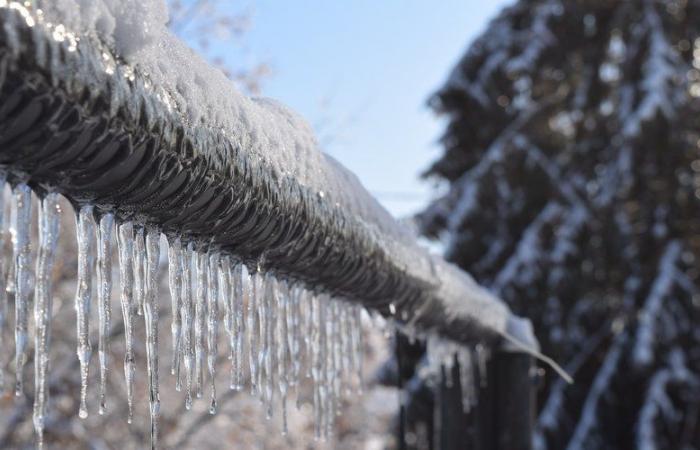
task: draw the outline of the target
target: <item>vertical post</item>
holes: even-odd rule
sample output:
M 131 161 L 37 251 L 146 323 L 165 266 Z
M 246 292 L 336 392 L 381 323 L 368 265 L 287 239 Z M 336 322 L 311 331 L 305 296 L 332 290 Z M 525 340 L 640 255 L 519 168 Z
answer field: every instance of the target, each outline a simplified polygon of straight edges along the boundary
M 489 382 L 494 384 L 494 417 L 496 434 L 494 443 L 497 450 L 532 450 L 533 430 L 535 415 L 535 387 L 533 358 L 529 355 L 521 352 L 511 351 L 506 348 L 494 353 L 490 369 Z

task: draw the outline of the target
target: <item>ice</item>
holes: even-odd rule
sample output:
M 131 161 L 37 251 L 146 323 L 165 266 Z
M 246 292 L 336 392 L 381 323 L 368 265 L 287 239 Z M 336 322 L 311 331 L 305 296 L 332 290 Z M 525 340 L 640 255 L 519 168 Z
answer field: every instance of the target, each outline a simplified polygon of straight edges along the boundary
M 218 272 L 218 283 L 221 302 L 224 308 L 224 329 L 228 338 L 228 359 L 232 362 L 231 371 L 231 381 L 233 378 L 233 355 L 235 350 L 234 337 L 234 316 L 233 293 L 234 289 L 232 285 L 232 270 L 229 256 L 220 256 L 220 264 Z
M 31 275 L 31 245 L 30 241 L 31 217 L 31 190 L 26 184 L 20 183 L 13 188 L 12 197 L 12 206 L 14 223 L 12 239 L 13 247 L 13 257 L 15 269 L 15 338 L 16 352 L 15 356 L 16 378 L 15 394 L 20 397 L 23 393 L 23 377 L 24 367 L 27 361 L 28 329 L 28 312 L 31 289 L 30 283 Z
M 177 390 L 181 390 L 180 367 L 180 363 L 182 359 L 181 331 L 182 325 L 181 309 L 182 305 L 182 250 L 181 241 L 179 237 L 168 239 L 168 263 L 169 285 L 171 300 L 171 311 L 172 317 L 171 321 L 172 351 L 171 374 L 175 376 Z
M 267 418 L 272 418 L 272 409 L 274 401 L 275 383 L 275 375 L 276 341 L 274 337 L 276 326 L 277 317 L 276 286 L 275 279 L 268 273 L 264 278 L 264 283 L 263 298 L 261 314 L 263 318 L 264 330 L 262 350 L 260 360 L 264 369 L 263 375 L 260 379 L 261 383 L 264 387 L 263 395 L 264 403 L 267 408 Z
M 106 410 L 106 388 L 109 359 L 109 337 L 111 325 L 111 312 L 112 266 L 111 261 L 113 241 L 114 216 L 110 213 L 104 213 L 100 219 L 97 231 L 97 270 L 99 334 L 98 349 L 100 368 L 100 393 L 99 414 L 104 414 Z
M 7 269 L 4 257 L 0 257 L 0 349 L 7 352 L 6 348 L 7 344 L 4 342 L 5 330 L 7 325 L 8 303 L 7 293 L 5 284 L 7 273 Z M 5 201 L 5 196 L 0 194 L 0 249 L 5 249 L 5 221 L 4 217 Z M 2 364 L 0 364 L 0 390 L 4 385 L 4 369 Z M 6 173 L 0 170 L 0 185 L 4 188 L 6 180 Z
M 186 388 L 185 407 L 189 410 L 192 406 L 192 391 L 194 376 L 193 320 L 192 283 L 192 279 L 191 275 L 193 263 L 197 257 L 193 244 L 189 243 L 182 256 L 183 278 L 182 301 L 181 314 L 182 318 L 183 354 L 186 376 Z
M 34 310 L 35 328 L 35 390 L 33 412 L 33 422 L 37 438 L 37 447 L 43 448 L 43 434 L 49 390 L 47 384 L 47 376 L 49 369 L 49 355 L 52 307 L 52 274 L 60 226 L 61 209 L 58 202 L 58 193 L 48 193 L 41 201 L 39 216 L 39 250 L 37 260 Z
M 159 316 L 158 305 L 158 267 L 160 252 L 160 233 L 157 229 L 150 227 L 146 234 L 146 277 L 144 303 L 144 316 L 146 332 L 147 367 L 150 415 L 151 421 L 151 448 L 155 449 L 158 445 L 158 420 L 160 408 L 158 369 L 159 358 L 158 349 L 158 320 Z
M 208 272 L 207 307 L 207 361 L 211 390 L 209 413 L 215 414 L 217 407 L 215 382 L 216 368 L 216 362 L 218 354 L 218 307 L 219 287 L 218 283 L 220 268 L 220 257 L 218 253 L 212 253 L 209 257 L 207 267 Z
M 95 231 L 95 224 L 93 214 L 93 208 L 90 204 L 80 207 L 77 217 L 78 266 L 77 283 L 77 289 L 75 301 L 77 334 L 77 353 L 80 365 L 81 390 L 80 397 L 79 417 L 84 418 L 88 417 L 87 404 L 87 392 L 89 363 L 92 351 L 89 335 L 89 320 L 92 294 L 93 250 Z
M 259 347 L 260 325 L 260 318 L 257 305 L 259 288 L 257 283 L 258 277 L 257 272 L 254 271 L 250 276 L 246 277 L 248 287 L 246 291 L 248 294 L 248 316 L 249 356 L 249 362 L 251 389 L 251 395 L 257 395 L 258 391 L 258 357 Z
M 205 356 L 206 352 L 205 345 L 207 313 L 207 303 L 208 253 L 197 251 L 194 260 L 194 269 L 196 289 L 195 298 L 195 321 L 194 325 L 195 367 L 195 390 L 197 398 L 201 398 L 203 394 Z
M 233 293 L 232 291 L 235 323 L 234 340 L 235 347 L 232 364 L 232 378 L 231 386 L 236 390 L 241 390 L 243 387 L 243 363 L 245 326 L 246 323 L 244 311 L 244 277 L 243 272 L 244 268 L 241 264 L 237 264 L 233 269 L 233 273 L 231 279 L 233 283 Z M 250 280 L 246 271 L 245 279 Z M 245 284 L 249 286 L 249 281 Z M 248 293 L 247 298 L 251 297 Z
M 144 228 L 140 226 L 135 227 L 134 250 L 134 261 L 133 265 L 134 269 L 134 297 L 138 315 L 143 315 L 143 306 L 145 291 L 145 260 L 146 256 L 144 236 Z
M 120 299 L 125 333 L 125 345 L 124 368 L 126 386 L 128 409 L 128 423 L 132 423 L 133 413 L 133 390 L 135 371 L 135 364 L 133 334 L 133 323 L 135 306 L 134 303 L 133 290 L 134 272 L 132 263 L 134 251 L 134 235 L 133 224 L 130 222 L 126 222 L 118 226 L 118 244 L 120 279 Z
M 289 303 L 289 291 L 285 281 L 278 284 L 278 294 L 276 297 L 278 316 L 276 333 L 277 351 L 277 381 L 282 407 L 283 429 L 283 433 L 287 434 L 287 390 L 289 384 L 287 378 L 290 374 L 289 365 L 289 340 L 288 319 L 290 315 L 288 311 Z

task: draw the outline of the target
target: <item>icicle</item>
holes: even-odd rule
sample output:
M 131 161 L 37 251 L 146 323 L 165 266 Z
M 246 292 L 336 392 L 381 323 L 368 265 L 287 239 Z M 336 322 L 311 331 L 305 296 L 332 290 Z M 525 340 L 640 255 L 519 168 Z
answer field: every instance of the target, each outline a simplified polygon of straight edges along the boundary
M 258 293 L 259 289 L 257 281 L 258 277 L 257 272 L 253 272 L 252 276 L 248 277 L 249 287 L 247 290 L 249 294 L 248 305 L 248 312 L 249 354 L 249 365 L 250 371 L 251 395 L 257 395 L 258 391 L 258 364 L 259 336 L 260 318 L 257 304 L 258 300 Z
M 97 249 L 97 269 L 99 334 L 98 349 L 100 368 L 100 377 L 99 414 L 104 414 L 106 410 L 106 388 L 109 359 L 109 336 L 111 325 L 111 313 L 112 265 L 112 244 L 114 221 L 114 216 L 110 213 L 106 213 L 101 217 L 97 231 L 98 244 Z
M 130 222 L 125 222 L 118 227 L 118 245 L 120 272 L 120 283 L 121 291 L 120 299 L 125 332 L 125 345 L 124 372 L 125 376 L 128 408 L 128 415 L 127 422 L 131 424 L 133 416 L 133 390 L 135 370 L 135 360 L 133 346 L 133 323 L 134 313 L 133 282 L 134 271 L 132 262 L 134 251 L 134 237 L 133 224 Z
M 28 330 L 28 317 L 29 297 L 31 289 L 30 283 L 31 273 L 31 246 L 30 242 L 31 218 L 31 189 L 25 184 L 21 183 L 14 187 L 12 198 L 13 215 L 15 220 L 13 238 L 13 251 L 15 266 L 15 335 L 16 353 L 15 357 L 16 377 L 16 384 L 15 395 L 20 396 L 23 392 L 23 373 L 27 358 Z
M 49 356 L 52 304 L 52 273 L 60 226 L 61 209 L 58 203 L 58 194 L 48 193 L 41 203 L 39 217 L 39 250 L 36 267 L 36 279 L 34 313 L 36 331 L 35 336 L 35 393 L 33 411 L 33 422 L 37 437 L 37 447 L 43 448 L 43 434 L 48 396 L 47 376 L 49 365 Z
M 196 281 L 195 312 L 195 350 L 196 394 L 197 398 L 201 398 L 203 394 L 203 377 L 205 353 L 205 331 L 207 315 L 206 313 L 207 287 L 207 279 L 208 255 L 203 252 L 197 252 L 194 261 L 194 269 Z
M 321 402 L 321 394 L 322 372 L 323 368 L 321 348 L 321 331 L 323 322 L 320 316 L 319 300 L 312 295 L 309 300 L 309 310 L 306 312 L 312 314 L 310 335 L 311 335 L 310 349 L 311 359 L 311 372 L 313 384 L 313 401 L 314 431 L 314 435 L 316 439 L 320 439 L 321 435 L 321 419 L 322 415 Z
M 288 368 L 288 382 L 290 386 L 297 386 L 299 380 L 299 376 L 301 363 L 300 359 L 301 357 L 299 345 L 300 331 L 299 316 L 300 318 L 299 303 L 299 298 L 300 290 L 295 286 L 288 288 L 287 321 L 288 351 L 289 364 L 292 366 Z
M 275 337 L 277 314 L 277 295 L 276 280 L 269 273 L 266 277 L 266 285 L 264 293 L 264 308 L 263 313 L 265 317 L 265 331 L 262 360 L 263 360 L 265 369 L 265 377 L 263 380 L 265 384 L 265 400 L 267 408 L 267 418 L 270 419 L 272 415 L 275 387 L 275 374 L 277 351 L 276 347 L 277 343 Z
M 183 321 L 183 327 L 182 332 L 183 340 L 182 344 L 183 348 L 183 357 L 185 365 L 186 377 L 186 393 L 185 406 L 187 410 L 191 409 L 192 403 L 192 390 L 194 375 L 193 323 L 192 281 L 191 275 L 193 262 L 197 259 L 193 244 L 191 242 L 182 256 L 183 278 L 182 303 L 181 314 Z
M 182 319 L 181 315 L 182 299 L 182 249 L 180 237 L 178 237 L 168 239 L 168 252 L 169 286 L 171 301 L 171 311 L 172 317 L 171 321 L 172 351 L 171 374 L 175 376 L 176 382 L 176 390 L 181 391 L 180 364 L 182 357 L 182 346 L 181 339 Z
M 231 278 L 233 283 L 233 290 L 232 294 L 233 298 L 234 314 L 235 322 L 234 341 L 235 347 L 232 371 L 235 372 L 235 380 L 232 381 L 232 387 L 237 390 L 243 389 L 243 346 L 245 330 L 245 321 L 243 305 L 243 266 L 239 264 L 233 269 L 233 273 Z M 251 296 L 247 295 L 248 299 Z M 246 279 L 248 277 L 246 272 Z M 246 284 L 249 286 L 249 282 Z
M 351 391 L 349 382 L 351 371 L 353 371 L 353 361 L 352 336 L 352 322 L 351 318 L 352 310 L 352 306 L 346 302 L 341 305 L 341 317 L 340 317 L 342 333 L 342 348 L 341 352 L 342 356 L 342 372 L 347 377 L 346 380 L 345 394 L 349 395 Z
M 81 387 L 79 417 L 84 418 L 88 417 L 87 404 L 87 389 L 89 365 L 92 350 L 89 335 L 89 319 L 91 303 L 92 289 L 93 254 L 92 248 L 95 225 L 93 215 L 93 208 L 90 204 L 79 209 L 77 220 L 78 270 L 77 291 L 75 301 L 75 306 L 77 317 L 77 353 L 80 364 Z
M 7 325 L 8 303 L 8 297 L 6 289 L 6 282 L 7 270 L 4 255 L 0 255 L 0 351 L 9 353 L 4 340 L 6 335 L 5 330 Z M 5 249 L 5 244 L 4 209 L 5 208 L 4 201 L 5 198 L 3 190 L 6 182 L 6 173 L 0 170 L 0 249 Z M 4 367 L 0 363 L 0 390 L 4 387 Z
M 145 262 L 146 256 L 144 236 L 144 230 L 142 226 L 136 227 L 134 243 L 134 261 L 133 265 L 134 269 L 134 298 L 138 315 L 143 315 L 143 308 L 145 285 Z
M 233 378 L 233 355 L 235 350 L 234 337 L 234 333 L 233 290 L 231 283 L 231 278 L 232 274 L 230 260 L 228 257 L 220 257 L 220 266 L 218 270 L 218 284 L 221 302 L 224 307 L 224 329 L 228 338 L 228 359 L 232 361 L 231 372 L 231 381 Z
M 146 333 L 147 366 L 151 429 L 151 448 L 157 448 L 158 438 L 158 421 L 160 405 L 158 371 L 158 320 L 159 316 L 158 305 L 158 268 L 160 249 L 160 232 L 154 228 L 149 228 L 146 234 L 146 251 L 147 255 L 145 269 L 145 291 L 143 307 Z
M 304 308 L 304 314 L 300 314 L 300 329 L 303 328 L 304 336 L 299 339 L 300 353 L 300 358 L 304 358 L 306 362 L 304 373 L 305 377 L 313 379 L 314 351 L 314 336 L 315 330 L 314 301 L 313 297 L 308 290 L 302 288 L 299 297 L 299 306 Z M 299 388 L 297 388 L 297 393 L 296 406 L 298 410 L 301 406 L 301 393 Z M 314 405 L 316 405 L 316 390 L 314 386 Z M 299 383 L 301 383 L 301 371 L 299 374 Z M 301 321 L 303 317 L 303 326 Z
M 475 349 L 480 382 L 481 387 L 486 387 L 488 382 L 487 371 L 487 367 L 488 359 L 490 355 L 488 350 L 485 346 L 481 344 L 477 344 Z
M 334 413 L 332 417 L 334 417 L 340 414 L 339 402 L 341 398 L 342 390 L 342 337 L 341 339 L 342 334 L 340 312 L 342 306 L 338 300 L 334 300 L 333 303 L 333 322 L 334 336 L 332 341 L 333 349 L 333 378 L 332 382 L 333 394 L 333 407 Z
M 306 333 L 302 341 L 304 345 L 306 356 L 309 362 L 306 368 L 306 378 L 312 378 L 312 368 L 313 364 L 311 363 L 312 359 L 313 349 L 312 331 L 314 327 L 314 313 L 316 302 L 316 300 L 312 293 L 307 290 L 303 291 L 306 309 L 304 316 L 304 324 L 303 328 L 306 332 Z
M 278 283 L 277 308 L 278 314 L 276 335 L 277 347 L 277 382 L 280 393 L 280 397 L 282 406 L 283 430 L 283 434 L 287 434 L 287 396 L 288 382 L 287 377 L 290 376 L 289 363 L 290 352 L 289 349 L 289 339 L 288 321 L 291 314 L 289 314 L 289 290 L 285 282 Z
M 363 369 L 362 364 L 363 349 L 362 336 L 361 317 L 362 307 L 358 305 L 351 305 L 349 311 L 350 329 L 351 349 L 351 365 L 357 379 L 357 389 L 358 393 L 362 391 L 362 373 Z
M 460 379 L 460 385 L 462 397 L 462 405 L 464 413 L 469 413 L 472 407 L 475 403 L 475 397 L 476 399 L 474 382 L 472 374 L 473 368 L 472 364 L 471 351 L 463 348 L 458 352 L 458 356 Z
M 209 413 L 214 415 L 217 409 L 215 379 L 216 371 L 216 361 L 218 354 L 218 300 L 219 290 L 218 281 L 219 277 L 218 272 L 220 271 L 219 264 L 220 256 L 215 253 L 209 256 L 208 265 L 208 277 L 207 340 L 207 362 L 209 374 L 211 390 Z

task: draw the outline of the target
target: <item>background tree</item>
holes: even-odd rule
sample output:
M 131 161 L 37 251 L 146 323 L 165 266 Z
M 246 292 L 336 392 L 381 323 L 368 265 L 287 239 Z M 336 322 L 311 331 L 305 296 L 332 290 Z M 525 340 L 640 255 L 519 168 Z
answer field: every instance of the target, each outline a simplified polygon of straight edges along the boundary
M 541 448 L 700 448 L 700 286 L 700 1 L 522 0 L 501 13 L 461 59 L 443 87 L 430 99 L 430 105 L 449 120 L 442 140 L 444 153 L 425 174 L 445 182 L 449 190 L 419 216 L 424 233 L 445 242 L 447 256 L 507 301 L 516 313 L 531 318 L 545 353 L 565 364 L 577 381 L 569 386 L 548 372 L 541 395 L 537 445 Z

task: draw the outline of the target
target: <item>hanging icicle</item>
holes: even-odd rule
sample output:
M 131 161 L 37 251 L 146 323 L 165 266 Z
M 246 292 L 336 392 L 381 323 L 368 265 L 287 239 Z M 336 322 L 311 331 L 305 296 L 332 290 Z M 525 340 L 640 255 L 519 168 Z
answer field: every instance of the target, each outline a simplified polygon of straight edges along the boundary
M 134 250 L 134 237 L 133 224 L 130 222 L 125 222 L 118 227 L 118 245 L 120 280 L 120 300 L 125 332 L 125 345 L 124 372 L 125 376 L 128 408 L 128 415 L 127 422 L 131 424 L 133 417 L 133 390 L 135 371 L 135 361 L 133 345 L 133 323 L 135 306 L 133 296 L 134 270 L 132 265 Z
M 183 278 L 181 315 L 183 319 L 182 337 L 183 355 L 183 359 L 185 364 L 186 378 L 186 387 L 185 406 L 188 411 L 192 406 L 192 391 L 194 376 L 194 367 L 193 316 L 192 273 L 192 266 L 197 257 L 193 244 L 189 243 L 182 256 Z
M 207 303 L 207 279 L 208 255 L 204 252 L 197 252 L 194 261 L 194 268 L 196 284 L 195 307 L 195 364 L 196 380 L 195 389 L 197 398 L 201 398 L 203 394 L 205 354 L 205 334 L 207 314 L 206 315 Z
M 31 189 L 25 184 L 21 183 L 13 188 L 12 201 L 13 217 L 15 221 L 13 228 L 14 232 L 12 237 L 15 272 L 15 338 L 16 352 L 15 356 L 16 378 L 15 394 L 20 397 L 23 393 L 23 377 L 24 369 L 27 359 L 28 331 L 28 318 L 29 296 L 31 292 L 30 280 L 31 276 L 31 248 L 30 241 L 31 219 Z
M 33 423 L 37 438 L 37 448 L 43 448 L 43 435 L 46 413 L 46 409 L 49 393 L 47 382 L 47 376 L 49 368 L 49 357 L 52 305 L 52 276 L 60 226 L 61 209 L 58 202 L 58 193 L 49 193 L 41 200 L 39 215 L 39 248 L 36 267 L 35 300 L 34 304 L 35 334 L 35 390 L 33 410 Z
M 171 374 L 175 376 L 176 382 L 176 390 L 180 391 L 181 387 L 180 372 L 180 363 L 182 359 L 182 348 L 181 337 L 182 319 L 181 315 L 182 299 L 182 252 L 181 241 L 179 237 L 168 239 L 168 258 L 169 280 L 169 287 L 171 299 L 171 311 L 172 317 L 171 321 L 172 351 Z
M 111 325 L 111 315 L 112 263 L 112 245 L 114 222 L 114 216 L 110 213 L 104 213 L 100 219 L 97 231 L 97 264 L 98 306 L 98 322 L 99 332 L 98 351 L 100 370 L 99 414 L 104 414 L 106 410 L 106 388 L 109 359 L 109 337 Z
M 232 366 L 232 381 L 231 386 L 236 390 L 241 390 L 243 387 L 243 375 L 244 337 L 246 328 L 245 323 L 243 299 L 244 299 L 244 283 L 243 266 L 238 263 L 233 270 L 232 276 L 233 290 L 232 294 L 233 298 L 234 330 L 234 352 Z M 246 286 L 251 286 L 248 280 Z M 247 292 L 247 298 L 251 297 Z M 248 279 L 247 271 L 245 278 Z
M 143 306 L 145 291 L 145 273 L 146 255 L 144 235 L 144 228 L 140 226 L 135 227 L 134 250 L 134 260 L 133 264 L 134 272 L 134 298 L 138 315 L 143 315 Z
M 8 309 L 8 297 L 6 289 L 6 283 L 7 269 L 4 256 L 0 258 L 0 350 L 8 354 L 12 351 L 6 348 L 8 344 L 5 343 Z M 5 231 L 5 222 L 4 218 L 5 200 L 4 192 L 0 191 L 0 249 L 4 249 L 6 236 Z M 5 386 L 5 373 L 3 364 L 0 364 L 0 390 Z M 0 189 L 4 189 L 6 181 L 6 173 L 0 170 Z
M 258 391 L 258 362 L 260 317 L 257 304 L 258 302 L 258 275 L 256 270 L 247 279 L 248 283 L 248 287 L 247 291 L 249 295 L 248 300 L 248 318 L 249 348 L 249 362 L 251 389 L 251 395 L 257 395 Z
M 159 316 L 158 305 L 158 267 L 160 251 L 160 232 L 154 228 L 149 228 L 146 234 L 146 254 L 145 276 L 144 316 L 146 332 L 147 367 L 149 400 L 151 424 L 151 449 L 157 448 L 158 442 L 158 422 L 160 405 L 159 392 L 159 383 L 158 332 L 158 320 Z
M 218 354 L 218 306 L 219 286 L 218 284 L 220 267 L 220 258 L 217 253 L 213 253 L 209 256 L 207 264 L 208 276 L 208 287 L 207 291 L 208 295 L 207 302 L 207 362 L 210 384 L 210 400 L 209 413 L 215 415 L 217 408 L 215 380 L 216 370 L 216 361 Z
M 81 385 L 79 415 L 82 419 L 88 417 L 87 404 L 87 391 L 89 364 L 92 350 L 89 335 L 89 320 L 92 292 L 93 246 L 95 231 L 95 225 L 93 215 L 93 208 L 90 204 L 80 208 L 77 217 L 78 269 L 77 291 L 75 300 L 77 335 L 77 353 L 80 364 L 80 371 Z
M 278 288 L 278 294 L 276 297 L 276 309 L 278 313 L 276 334 L 275 338 L 277 342 L 277 370 L 276 374 L 282 409 L 283 428 L 282 433 L 286 434 L 288 430 L 287 421 L 287 392 L 289 384 L 288 379 L 290 376 L 289 359 L 290 355 L 289 348 L 289 340 L 288 319 L 290 315 L 288 310 L 289 306 L 289 290 L 286 282 L 282 281 L 277 284 Z

